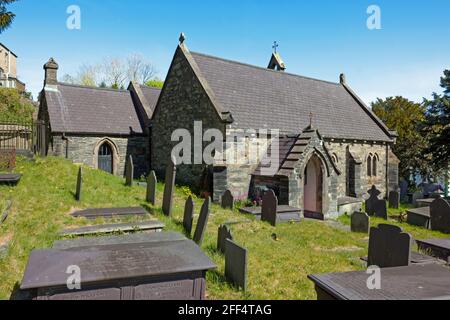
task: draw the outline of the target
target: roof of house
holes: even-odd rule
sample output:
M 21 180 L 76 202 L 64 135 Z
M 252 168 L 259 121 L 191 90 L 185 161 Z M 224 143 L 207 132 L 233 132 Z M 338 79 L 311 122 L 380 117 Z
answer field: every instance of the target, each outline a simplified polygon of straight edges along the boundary
M 0 46 L 2 47 L 13 55 L 17 58 L 19 57 L 6 46 L 2 43 L 0 41 Z
M 161 89 L 160 88 L 156 88 L 143 85 L 140 85 L 140 87 L 143 93 L 145 98 L 149 105 L 152 110 L 153 111 L 154 111 L 160 95 L 161 91 Z
M 243 129 L 279 129 L 283 132 L 290 133 L 298 133 L 310 124 L 310 113 L 313 113 L 313 122 L 325 138 L 383 141 L 392 141 L 389 132 L 382 122 L 362 102 L 347 85 L 319 80 L 231 61 L 198 53 L 191 52 L 191 55 L 198 69 L 212 92 L 221 112 L 230 112 L 236 127 Z
M 44 88 L 44 92 L 49 114 L 52 132 L 69 133 L 104 134 L 118 135 L 143 134 L 143 129 L 134 104 L 131 95 L 130 91 L 122 90 L 106 89 L 64 84 L 59 83 L 56 88 Z

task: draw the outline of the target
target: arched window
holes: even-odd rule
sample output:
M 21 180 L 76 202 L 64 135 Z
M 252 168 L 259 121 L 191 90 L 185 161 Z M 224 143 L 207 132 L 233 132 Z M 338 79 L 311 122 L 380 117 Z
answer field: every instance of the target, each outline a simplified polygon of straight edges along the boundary
M 371 177 L 373 173 L 372 169 L 373 159 L 377 159 L 375 158 L 374 158 L 372 154 L 369 154 L 369 155 L 367 159 L 367 176 L 370 177 Z
M 372 165 L 372 175 L 373 177 L 377 177 L 377 172 L 378 156 L 376 155 L 373 156 Z

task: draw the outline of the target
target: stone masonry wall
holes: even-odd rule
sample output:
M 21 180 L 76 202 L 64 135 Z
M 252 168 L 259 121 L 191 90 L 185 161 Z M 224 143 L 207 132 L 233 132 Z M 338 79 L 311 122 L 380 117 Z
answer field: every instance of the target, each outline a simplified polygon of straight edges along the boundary
M 96 148 L 103 143 L 106 139 L 112 147 L 114 155 L 113 165 L 115 168 L 115 174 L 119 176 L 124 176 L 126 157 L 132 154 L 134 166 L 134 175 L 136 179 L 148 174 L 149 156 L 148 137 L 143 136 L 115 138 L 111 137 L 107 138 L 103 137 L 81 136 L 67 136 L 68 142 L 62 139 L 62 135 L 54 135 L 50 146 L 49 155 L 66 157 L 75 163 L 81 163 L 93 168 L 98 167 Z M 66 151 L 67 144 L 69 146 Z
M 192 151 L 194 151 L 194 145 L 193 141 L 194 133 L 194 121 L 201 121 L 203 125 L 203 132 L 209 129 L 217 129 L 224 133 L 225 131 L 225 126 L 221 121 L 213 106 L 200 83 L 181 50 L 179 48 L 176 53 L 169 73 L 166 79 L 160 102 L 151 121 L 152 125 L 152 139 L 151 166 L 160 178 L 164 177 L 165 167 L 171 155 L 173 147 L 180 142 L 171 142 L 172 133 L 178 129 L 186 129 L 191 133 L 192 139 Z M 185 184 L 195 188 L 199 187 L 200 180 L 206 167 L 204 164 L 195 164 L 191 165 L 178 165 L 177 176 L 177 183 Z M 210 144 L 204 142 L 204 146 Z

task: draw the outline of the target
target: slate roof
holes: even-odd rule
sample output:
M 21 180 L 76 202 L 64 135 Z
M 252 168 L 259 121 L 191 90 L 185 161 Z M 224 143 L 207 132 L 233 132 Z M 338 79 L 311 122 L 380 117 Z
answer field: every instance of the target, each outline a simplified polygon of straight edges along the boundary
M 154 112 L 155 108 L 159 98 L 161 91 L 161 89 L 152 87 L 149 87 L 144 85 L 140 85 L 140 87 L 143 93 L 145 98 L 153 112 Z
M 48 108 L 51 128 L 53 132 L 66 133 L 76 133 L 122 135 L 130 135 L 131 131 L 137 134 L 143 134 L 143 129 L 135 107 L 130 92 L 123 90 L 105 89 L 79 86 L 59 83 L 56 90 L 51 88 L 44 88 L 44 92 Z
M 234 121 L 233 126 L 242 129 L 278 129 L 286 133 L 299 133 L 309 125 L 309 114 L 314 113 L 313 126 L 319 129 L 324 138 L 388 141 L 392 141 L 385 127 L 366 106 L 348 91 L 347 87 L 339 83 L 334 83 L 267 69 L 193 52 L 191 54 L 201 73 L 214 94 L 214 98 L 220 105 L 222 112 L 230 111 Z

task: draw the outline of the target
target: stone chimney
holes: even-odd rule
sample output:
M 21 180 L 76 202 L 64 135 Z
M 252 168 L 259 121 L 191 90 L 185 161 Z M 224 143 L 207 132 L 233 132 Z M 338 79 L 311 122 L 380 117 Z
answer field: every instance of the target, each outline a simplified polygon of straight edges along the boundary
M 57 75 L 57 71 L 59 67 L 55 60 L 51 57 L 48 62 L 44 65 L 45 75 L 44 86 L 48 86 L 48 85 L 52 86 L 56 86 L 58 84 Z

